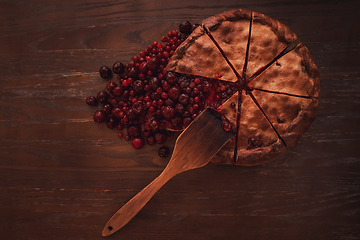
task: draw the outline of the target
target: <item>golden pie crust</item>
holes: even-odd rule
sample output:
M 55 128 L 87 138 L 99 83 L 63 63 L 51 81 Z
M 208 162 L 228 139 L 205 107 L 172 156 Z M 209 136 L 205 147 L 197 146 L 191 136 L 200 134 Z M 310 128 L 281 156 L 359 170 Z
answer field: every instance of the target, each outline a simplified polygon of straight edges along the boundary
M 286 25 L 263 14 L 241 9 L 237 9 L 213 16 L 203 21 L 201 26 L 196 29 L 178 48 L 168 63 L 167 70 L 179 73 L 200 76 L 232 82 L 239 82 L 239 77 L 247 84 L 246 88 L 236 93 L 219 108 L 234 126 L 238 126 L 238 139 L 232 138 L 219 152 L 212 162 L 219 164 L 227 164 L 251 166 L 271 161 L 286 152 L 288 148 L 295 146 L 301 137 L 307 130 L 315 118 L 318 108 L 318 99 L 320 91 L 319 71 L 305 46 L 300 43 L 293 49 L 276 60 L 263 71 L 259 70 L 270 63 L 286 48 L 298 38 Z M 239 105 L 239 96 L 241 96 L 240 104 L 240 121 L 236 121 Z M 247 58 L 246 70 L 243 69 Z M 250 78 L 256 74 L 255 79 Z

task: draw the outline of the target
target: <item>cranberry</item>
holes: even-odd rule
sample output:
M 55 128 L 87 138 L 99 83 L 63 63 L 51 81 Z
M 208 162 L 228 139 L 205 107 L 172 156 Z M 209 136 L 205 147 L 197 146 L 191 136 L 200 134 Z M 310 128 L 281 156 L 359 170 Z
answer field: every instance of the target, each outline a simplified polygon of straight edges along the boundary
M 125 135 L 121 132 L 119 132 L 118 135 L 119 138 L 121 138 Z
M 167 141 L 167 137 L 166 133 L 158 132 L 154 135 L 156 141 L 158 144 L 162 144 L 166 142 Z
M 121 108 L 117 106 L 118 107 L 114 107 L 111 111 L 111 114 L 115 117 L 120 118 L 119 113 L 122 112 Z
M 140 93 L 142 92 L 144 88 L 144 84 L 143 81 L 139 80 L 136 80 L 133 85 L 133 87 L 135 91 L 135 92 Z
M 158 69 L 159 67 L 159 60 L 156 58 L 152 58 L 148 61 L 147 62 L 147 66 L 150 70 L 154 71 Z
M 179 103 L 178 102 L 175 106 L 176 111 L 181 114 L 183 113 L 185 109 L 183 105 Z
M 102 110 L 97 110 L 99 111 L 96 111 L 93 117 L 93 120 L 98 123 L 101 123 L 105 121 L 106 117 L 106 113 Z
M 159 129 L 160 125 L 160 121 L 156 119 L 154 119 L 150 124 L 151 129 L 155 132 Z
M 180 94 L 180 96 L 178 98 L 178 102 L 183 105 L 187 105 L 189 100 L 189 96 L 187 94 L 183 93 L 184 94 Z
M 141 73 L 146 73 L 148 71 L 147 62 L 143 61 L 145 62 L 140 63 L 139 68 L 139 69 Z
M 175 83 L 177 79 L 174 73 L 172 72 L 167 72 L 165 76 L 165 78 L 168 82 L 169 84 L 173 84 Z
M 116 118 L 112 117 L 110 117 L 106 119 L 106 126 L 110 129 L 116 128 L 114 127 L 117 125 L 117 121 Z
M 179 98 L 181 90 L 179 86 L 174 86 L 170 88 L 168 92 L 168 94 L 169 98 L 173 100 L 177 100 Z
M 128 75 L 129 77 L 134 79 L 138 77 L 139 75 L 139 69 L 135 67 L 131 67 L 128 72 Z
M 113 90 L 117 85 L 116 83 L 111 81 L 112 82 L 108 82 L 106 87 L 107 91 L 111 93 Z
M 119 125 L 118 123 L 117 128 L 119 131 L 123 129 L 124 127 L 124 125 L 120 124 Z
M 113 65 L 112 69 L 115 74 L 120 74 L 124 71 L 125 67 L 125 65 L 123 63 L 119 62 L 115 62 Z
M 126 114 L 127 118 L 130 120 L 134 120 L 136 117 L 136 115 L 134 111 L 132 110 L 134 109 L 129 109 L 127 113 Z
M 103 108 L 104 112 L 108 114 L 111 113 L 112 109 L 113 109 L 113 105 L 110 103 L 108 103 L 104 105 Z
M 154 145 L 156 142 L 155 137 L 151 136 L 149 136 L 148 138 L 147 136 L 146 142 L 150 145 Z
M 140 131 L 139 127 L 135 126 L 130 126 L 129 128 L 128 126 L 127 133 L 130 137 L 136 137 L 140 135 Z
M 86 104 L 89 104 L 87 105 L 93 106 L 97 104 L 97 101 L 95 97 L 94 96 L 90 96 L 86 98 Z
M 164 106 L 162 110 L 162 115 L 165 119 L 169 120 L 175 115 L 176 111 L 173 107 L 169 106 Z
M 124 89 L 125 90 L 123 86 L 118 86 L 114 88 L 113 91 L 114 96 L 119 97 L 124 93 Z
M 192 24 L 188 21 L 186 21 L 182 23 L 179 26 L 179 31 L 182 33 L 187 35 L 191 33 L 192 31 Z
M 97 95 L 97 100 L 102 103 L 104 104 L 107 103 L 108 99 L 109 99 L 109 95 L 108 92 L 104 91 L 99 91 Z
M 176 129 L 181 129 L 183 121 L 180 117 L 176 117 L 172 119 L 171 118 L 171 123 L 175 128 Z
M 168 147 L 164 146 L 163 146 L 159 148 L 158 153 L 159 156 L 164 158 L 168 156 L 170 152 Z
M 111 77 L 112 73 L 111 69 L 105 66 L 102 66 L 99 70 L 100 76 L 103 78 L 107 78 Z
M 142 102 L 140 101 L 135 102 L 132 106 L 132 109 L 135 114 L 140 115 L 142 114 L 144 110 L 144 106 Z
M 139 149 L 143 147 L 145 143 L 143 139 L 144 138 L 139 137 L 137 137 L 132 140 L 132 145 L 135 149 Z
M 176 102 L 172 100 L 168 98 L 168 99 L 165 100 L 165 105 L 174 107 L 175 103 Z
M 156 90 L 159 86 L 160 85 L 160 81 L 157 77 L 153 77 L 151 78 L 149 83 L 152 90 Z

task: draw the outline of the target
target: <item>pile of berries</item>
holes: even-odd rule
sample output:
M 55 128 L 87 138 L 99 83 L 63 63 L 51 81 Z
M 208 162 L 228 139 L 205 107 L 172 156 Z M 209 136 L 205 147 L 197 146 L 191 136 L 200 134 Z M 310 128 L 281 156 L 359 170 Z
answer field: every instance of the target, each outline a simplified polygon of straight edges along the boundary
M 102 78 L 109 78 L 116 73 L 117 81 L 110 80 L 107 84 L 105 89 L 98 92 L 96 96 L 90 96 L 85 100 L 88 105 L 102 104 L 102 110 L 97 110 L 92 118 L 98 123 L 105 122 L 107 127 L 111 129 L 115 128 L 119 130 L 118 137 L 130 141 L 135 149 L 141 149 L 146 143 L 150 145 L 165 143 L 173 130 L 183 130 L 207 105 L 216 108 L 234 93 L 234 86 L 218 80 L 167 72 L 165 68 L 170 58 L 176 49 L 197 26 L 184 21 L 179 27 L 179 31 L 174 30 L 161 38 L 161 42 L 155 42 L 132 59 L 131 63 L 125 64 L 116 61 L 112 68 L 102 66 L 99 71 Z M 161 156 L 168 156 L 162 152 Z

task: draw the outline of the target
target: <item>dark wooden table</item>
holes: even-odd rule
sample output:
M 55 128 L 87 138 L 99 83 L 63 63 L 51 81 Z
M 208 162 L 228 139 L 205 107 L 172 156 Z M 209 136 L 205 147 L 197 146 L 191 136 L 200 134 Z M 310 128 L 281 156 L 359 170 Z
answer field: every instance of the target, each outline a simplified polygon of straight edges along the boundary
M 98 68 L 103 65 L 111 66 L 116 59 L 127 63 L 131 58 L 184 20 L 198 22 L 212 15 L 235 8 L 244 8 L 266 14 L 289 25 L 309 49 L 321 72 L 322 95 L 318 117 L 296 147 L 273 162 L 255 167 L 238 167 L 209 165 L 203 168 L 178 175 L 162 188 L 132 221 L 108 239 L 360 239 L 360 26 L 359 1 L 281 1 L 261 0 L 195 1 L 141 0 L 135 1 L 41 0 L 9 1 L 1 0 L 0 5 L 0 89 L 1 93 L 0 132 L 0 239 L 12 240 L 17 239 L 101 239 L 102 228 L 115 211 L 156 177 L 162 171 L 168 160 L 157 156 L 157 146 L 138 151 L 133 150 L 126 141 L 117 139 L 116 131 L 108 130 L 104 124 L 98 125 L 91 120 L 95 108 L 85 105 L 85 98 L 104 88 L 105 82 L 98 75 Z M 173 139 L 166 144 L 172 148 Z

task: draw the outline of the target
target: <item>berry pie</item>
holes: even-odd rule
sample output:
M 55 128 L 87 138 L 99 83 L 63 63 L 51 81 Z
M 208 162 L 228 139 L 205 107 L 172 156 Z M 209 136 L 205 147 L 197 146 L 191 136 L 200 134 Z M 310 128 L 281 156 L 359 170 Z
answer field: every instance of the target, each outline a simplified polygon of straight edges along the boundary
M 199 76 L 230 85 L 233 93 L 224 103 L 217 107 L 236 127 L 237 131 L 236 137 L 227 143 L 212 161 L 219 164 L 254 165 L 269 162 L 282 154 L 289 148 L 293 147 L 308 128 L 314 119 L 318 108 L 318 98 L 320 93 L 319 72 L 306 47 L 299 43 L 295 34 L 285 25 L 262 14 L 239 9 L 220 14 L 204 20 L 201 25 L 193 31 L 177 49 L 167 65 L 167 70 L 192 76 Z
M 285 25 L 265 15 L 241 9 L 237 9 L 213 16 L 205 20 L 200 24 L 182 23 L 179 28 L 180 32 L 175 30 L 162 37 L 161 41 L 151 44 L 128 64 L 116 62 L 112 69 L 105 67 L 100 68 L 100 75 L 104 78 L 110 78 L 113 72 L 116 76 L 118 82 L 111 81 L 107 83 L 106 89 L 99 92 L 97 97 L 91 96 L 87 98 L 87 105 L 103 104 L 103 109 L 95 111 L 94 122 L 106 122 L 107 128 L 117 128 L 119 137 L 132 142 L 133 148 L 140 149 L 146 144 L 152 145 L 165 143 L 171 132 L 182 130 L 207 107 L 213 107 L 225 116 L 236 130 L 236 134 L 218 153 L 212 161 L 217 164 L 245 165 L 249 166 L 269 162 L 284 153 L 298 142 L 315 118 L 318 108 L 318 98 L 320 94 L 319 72 L 306 47 L 299 42 L 295 34 Z

